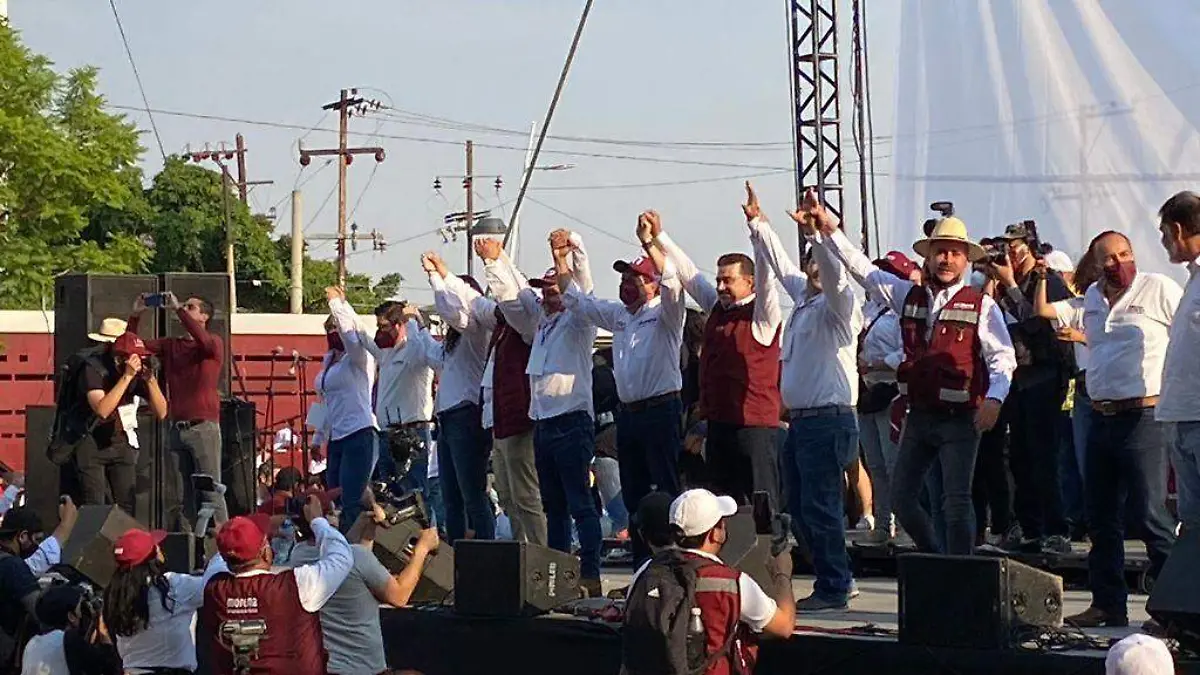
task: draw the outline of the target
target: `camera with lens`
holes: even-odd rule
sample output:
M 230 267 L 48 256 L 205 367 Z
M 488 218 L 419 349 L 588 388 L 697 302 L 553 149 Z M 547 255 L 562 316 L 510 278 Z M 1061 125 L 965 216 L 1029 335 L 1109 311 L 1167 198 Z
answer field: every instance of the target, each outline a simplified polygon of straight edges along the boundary
M 1004 266 L 1008 266 L 1007 246 L 1004 240 L 986 238 L 980 241 L 980 246 L 984 249 L 986 256 L 983 262 L 994 265 Z
M 267 625 L 265 621 L 260 619 L 252 620 L 231 620 L 221 623 L 219 630 L 220 640 L 229 649 L 233 656 L 234 669 L 239 675 L 249 673 L 252 667 L 252 662 L 257 658 L 261 641 L 265 638 L 267 631 Z
M 411 426 L 391 425 L 386 430 L 388 445 L 388 450 L 395 463 L 397 475 L 391 478 L 397 481 L 407 475 L 413 463 L 422 458 L 427 451 L 425 441 L 420 429 Z
M 397 494 L 385 482 L 376 482 L 373 487 L 376 503 L 382 507 L 385 514 L 385 520 L 381 525 L 385 527 L 391 527 L 406 521 L 415 520 L 424 529 L 430 527 L 430 520 L 421 492 L 413 491 Z

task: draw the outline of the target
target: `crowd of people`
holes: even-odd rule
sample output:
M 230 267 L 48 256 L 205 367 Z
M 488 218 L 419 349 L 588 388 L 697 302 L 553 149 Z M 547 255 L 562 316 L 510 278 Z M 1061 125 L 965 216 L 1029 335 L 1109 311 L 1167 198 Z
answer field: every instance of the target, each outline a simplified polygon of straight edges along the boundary
M 59 407 L 64 473 L 77 475 L 81 502 L 131 504 L 137 403 L 143 401 L 172 428 L 173 479 L 198 474 L 198 501 L 214 514 L 219 555 L 200 578 L 163 572 L 158 533 L 131 533 L 115 553 L 120 573 L 105 593 L 106 626 L 127 669 L 194 671 L 195 651 L 149 647 L 148 630 L 183 636 L 183 617 L 197 610 L 222 672 L 234 672 L 261 622 L 310 639 L 300 652 L 259 655 L 303 672 L 333 672 L 382 672 L 375 602 L 403 605 L 439 535 L 426 529 L 410 567 L 394 577 L 370 555 L 371 530 L 382 518 L 372 500 L 373 479 L 424 494 L 447 541 L 498 536 L 492 486 L 514 538 L 579 555 L 585 594 L 601 595 L 602 514 L 630 538 L 637 574 L 625 594 L 633 607 L 665 566 L 686 567 L 718 594 L 701 609 L 709 644 L 726 645 L 719 658 L 753 663 L 753 634 L 789 634 L 796 613 L 845 609 L 857 594 L 846 546 L 847 529 L 858 523 L 874 542 L 912 543 L 920 551 L 970 555 L 980 546 L 1063 555 L 1075 540 L 1087 540 L 1091 608 L 1069 619 L 1078 627 L 1128 624 L 1123 545 L 1127 535 L 1144 540 L 1154 575 L 1168 556 L 1179 527 L 1200 527 L 1200 357 L 1200 195 L 1177 193 L 1159 211 L 1161 241 L 1172 262 L 1190 266 L 1186 291 L 1167 276 L 1139 271 L 1129 237 L 1111 230 L 1096 235 L 1077 264 L 1042 243 L 1029 220 L 978 244 L 946 204 L 913 246 L 917 261 L 896 250 L 872 261 L 852 243 L 812 190 L 789 216 L 803 242 L 798 260 L 789 255 L 748 183 L 744 214 L 751 252 L 718 257 L 715 278 L 706 278 L 651 210 L 636 218 L 641 255 L 611 264 L 621 278 L 614 301 L 593 286 L 589 256 L 578 233 L 557 229 L 549 237 L 551 267 L 539 274 L 523 274 L 494 238 L 475 239 L 484 279 L 454 274 L 435 252 L 421 257 L 445 332 L 440 336 L 412 303 L 387 302 L 375 309 L 375 326 L 364 325 L 339 288 L 328 288 L 327 350 L 314 383 L 321 401 L 311 420 L 324 453 L 326 493 L 306 495 L 301 474 L 275 483 L 284 501 L 309 499 L 300 513 L 228 520 L 219 481 L 220 439 L 216 385 L 225 347 L 205 329 L 213 308 L 203 298 L 165 299 L 187 330 L 187 337 L 145 342 L 135 335 L 141 298 L 129 322 L 105 319 Z M 775 553 L 767 590 L 719 561 L 729 516 L 754 504 L 766 504 Z M 792 598 L 789 537 L 802 544 L 817 576 L 811 595 Z M 39 528 L 8 513 L 0 533 L 19 528 L 10 552 L 21 557 L 63 540 L 59 531 L 36 547 Z M 283 520 L 295 526 L 285 573 L 271 572 Z M 6 602 L 34 614 L 36 599 L 0 584 Z M 846 494 L 859 494 L 863 517 L 847 519 Z M 598 328 L 612 333 L 611 350 L 595 351 Z M 1178 494 L 1176 513 L 1167 511 L 1170 469 Z M 43 626 L 62 625 L 61 611 L 48 609 Z M 171 408 L 152 366 L 160 358 Z M 323 517 L 339 504 L 338 529 Z M 785 321 L 783 292 L 793 304 Z

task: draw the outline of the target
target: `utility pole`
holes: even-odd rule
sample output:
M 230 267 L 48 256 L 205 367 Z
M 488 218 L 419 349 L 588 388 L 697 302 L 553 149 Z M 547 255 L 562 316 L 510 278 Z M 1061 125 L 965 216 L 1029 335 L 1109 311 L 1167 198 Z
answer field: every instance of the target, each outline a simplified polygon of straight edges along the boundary
M 473 241 L 472 226 L 474 222 L 474 197 L 473 182 L 474 178 L 473 155 L 473 141 L 466 140 L 466 173 L 463 184 L 466 194 L 466 211 L 469 215 L 466 230 L 466 268 L 468 276 L 472 275 L 473 269 Z
M 302 199 L 300 190 L 294 190 L 291 196 L 292 200 L 291 245 L 291 272 L 289 300 L 289 312 L 295 314 L 303 313 L 303 257 L 304 241 L 302 215 Z
M 225 223 L 226 253 L 226 270 L 229 280 L 230 314 L 236 313 L 237 303 L 236 274 L 234 250 L 234 238 L 233 227 L 229 203 L 230 185 L 229 187 L 230 177 L 228 171 L 222 171 L 222 204 Z
M 378 147 L 348 147 L 348 127 L 349 119 L 357 109 L 359 116 L 363 116 L 368 108 L 378 108 L 382 105 L 375 101 L 368 101 L 358 96 L 356 89 L 341 89 L 339 100 L 322 106 L 323 110 L 337 110 L 339 115 L 339 136 L 338 147 L 334 149 L 307 150 L 301 146 L 299 162 L 303 166 L 307 166 L 311 161 L 311 156 L 338 156 L 338 218 L 337 239 L 338 265 L 338 282 L 340 286 L 345 286 L 347 248 L 346 244 L 347 236 L 346 230 L 347 168 L 356 154 L 373 154 L 377 162 L 382 162 L 385 158 L 384 148 Z

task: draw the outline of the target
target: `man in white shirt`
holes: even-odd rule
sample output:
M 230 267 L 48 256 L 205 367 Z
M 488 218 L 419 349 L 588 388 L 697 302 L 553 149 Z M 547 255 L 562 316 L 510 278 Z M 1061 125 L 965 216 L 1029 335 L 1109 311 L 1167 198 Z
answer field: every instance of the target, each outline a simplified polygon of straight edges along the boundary
M 611 332 L 613 337 L 614 374 L 620 406 L 616 418 L 621 497 L 628 512 L 634 512 L 643 497 L 655 489 L 673 495 L 679 491 L 677 460 L 681 448 L 682 420 L 680 353 L 686 307 L 682 287 L 661 250 L 653 243 L 652 223 L 660 217 L 652 211 L 639 215 L 637 234 L 646 255 L 631 261 L 617 260 L 612 268 L 621 274 L 620 301 L 603 300 L 582 292 L 571 283 L 564 292 L 564 305 L 579 312 L 593 325 Z M 635 527 L 631 532 L 635 563 L 650 556 L 648 548 Z M 667 271 L 661 276 L 657 270 L 661 267 Z
M 1126 525 L 1146 544 L 1151 576 L 1158 574 L 1174 542 L 1174 525 L 1165 507 L 1168 470 L 1167 424 L 1156 420 L 1170 331 L 1183 290 L 1165 275 L 1138 272 L 1131 244 L 1124 234 L 1108 230 L 1092 240 L 1089 250 L 1103 270 L 1101 280 L 1091 285 L 1085 295 L 1082 309 L 1073 309 L 1069 301 L 1052 304 L 1059 323 L 1083 328 L 1090 352 L 1086 383 L 1093 410 L 1088 439 L 1084 482 L 1089 534 L 1092 544 L 1088 559 L 1091 607 L 1067 620 L 1080 627 L 1127 626 L 1127 589 L 1124 574 Z
M 812 220 L 818 217 L 831 218 L 810 188 L 800 209 L 792 215 L 809 245 L 799 267 L 792 261 L 761 210 L 754 191 L 747 182 L 747 202 L 743 208 L 756 254 L 765 257 L 795 305 L 784 334 L 781 356 L 781 396 L 790 424 L 781 462 L 784 487 L 793 521 L 811 550 L 817 577 L 812 595 L 796 603 L 798 612 L 846 608 L 853 582 L 845 545 L 844 506 L 844 472 L 858 454 L 858 426 L 854 412 L 858 391 L 856 356 L 857 336 L 862 327 L 862 315 L 843 264 L 825 248 L 815 245 L 818 234 Z
M 661 223 L 653 223 L 654 240 L 674 266 L 686 292 L 708 313 L 700 361 L 700 413 L 708 424 L 705 451 L 707 466 L 706 475 L 717 492 L 731 496 L 742 505 L 750 504 L 754 492 L 766 492 L 773 510 L 781 505 L 778 459 L 779 426 L 782 409 L 779 388 L 781 307 L 772 267 L 757 253 L 753 260 L 743 253 L 727 253 L 718 258 L 715 285 L 703 277 L 693 262 L 662 229 Z
M 1184 529 L 1200 528 L 1200 195 L 1187 191 L 1174 195 L 1159 211 L 1162 240 L 1172 263 L 1188 265 L 1189 278 L 1171 326 L 1160 401 L 1156 409 L 1156 419 L 1174 424 L 1173 458 L 1178 496 L 1178 513 Z
M 897 372 L 901 392 L 908 396 L 910 411 L 905 426 L 891 488 L 897 517 L 922 552 L 936 552 L 942 549 L 929 515 L 918 500 L 926 475 L 935 464 L 941 465 L 943 511 L 946 525 L 946 554 L 969 555 L 974 551 L 974 517 L 971 485 L 980 434 L 995 424 L 1017 363 L 1002 313 L 994 301 L 968 285 L 972 261 L 982 260 L 987 253 L 967 236 L 965 223 L 950 215 L 935 222 L 927 237 L 914 243 L 914 251 L 923 257 L 929 272 L 922 287 L 877 268 L 849 240 L 832 217 L 817 218 L 821 244 L 838 257 L 872 298 L 892 308 L 900 317 L 905 358 Z
M 542 291 L 541 301 L 530 289 L 518 289 L 499 280 L 493 288 L 501 304 L 517 298 L 525 315 L 540 317 L 526 370 L 531 388 L 530 418 L 534 420 L 534 440 L 535 458 L 548 529 L 547 539 L 550 547 L 568 553 L 571 549 L 571 520 L 575 525 L 580 543 L 581 585 L 593 598 L 600 595 L 600 557 L 602 538 L 599 515 L 590 490 L 590 468 L 595 445 L 592 397 L 592 351 L 597 331 L 581 311 L 565 307 L 562 290 L 575 283 L 585 294 L 592 291 L 591 274 L 578 274 L 579 266 L 587 264 L 580 237 L 565 230 L 551 232 L 550 241 L 555 267 L 540 279 L 529 279 L 529 285 Z
M 364 334 L 360 338 L 378 363 L 374 411 L 381 430 L 379 460 L 376 466 L 376 480 L 389 480 L 396 476 L 399 470 L 389 450 L 387 429 L 399 427 L 414 429 L 425 447 L 413 453 L 408 472 L 400 479 L 399 488 L 404 491 L 417 490 L 427 494 L 427 466 L 433 416 L 433 370 L 409 348 L 409 336 L 419 332 L 420 313 L 416 306 L 405 302 L 387 301 L 375 307 L 376 331 L 373 337 Z

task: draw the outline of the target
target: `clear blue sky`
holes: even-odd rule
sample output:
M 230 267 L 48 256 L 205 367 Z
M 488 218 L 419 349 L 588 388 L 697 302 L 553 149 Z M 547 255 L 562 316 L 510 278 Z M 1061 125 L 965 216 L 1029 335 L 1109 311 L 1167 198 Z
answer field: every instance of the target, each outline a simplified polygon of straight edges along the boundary
M 540 163 L 574 163 L 575 170 L 536 174 L 530 197 L 589 223 L 586 227 L 533 201 L 523 210 L 521 266 L 538 273 L 549 263 L 544 236 L 562 226 L 580 231 L 594 257 L 599 294 L 615 296 L 616 275 L 606 270 L 611 259 L 637 254 L 632 226 L 640 209 L 658 208 L 669 230 L 704 269 L 722 252 L 747 249 L 740 209 L 742 176 L 771 169 L 699 166 L 558 154 L 557 150 L 785 168 L 791 165 L 785 2 L 774 0 L 721 0 L 667 1 L 598 0 L 590 18 L 565 95 L 551 128 L 552 134 L 658 141 L 779 142 L 766 148 L 707 150 L 548 142 Z M 355 87 L 404 111 L 528 132 L 531 122 L 542 119 L 583 2 L 566 0 L 460 1 L 431 2 L 290 0 L 177 2 L 116 0 L 150 102 L 153 108 L 335 129 L 336 115 L 322 116 L 320 106 L 336 98 L 340 87 Z M 525 137 L 444 129 L 401 121 L 393 115 L 353 120 L 354 144 L 384 146 L 389 154 L 364 193 L 374 162 L 360 156 L 350 168 L 350 201 L 361 230 L 379 229 L 393 243 L 385 254 L 363 253 L 351 257 L 351 269 L 377 275 L 397 271 L 407 277 L 405 295 L 425 301 L 428 289 L 416 259 L 424 249 L 437 249 L 457 268 L 463 267 L 463 241 L 446 245 L 433 233 L 445 212 L 463 208 L 463 193 L 456 180 L 444 181 L 444 200 L 431 189 L 434 175 L 463 173 L 462 146 L 370 137 L 374 133 L 507 146 L 514 149 L 476 147 L 476 172 L 504 175 L 500 201 L 515 199 L 526 142 Z M 168 154 L 245 134 L 251 179 L 274 179 L 275 185 L 253 189 L 251 205 L 262 211 L 278 203 L 280 234 L 289 228 L 288 193 L 302 180 L 308 233 L 332 233 L 336 222 L 336 196 L 317 212 L 336 185 L 334 168 L 300 171 L 294 148 L 301 131 L 162 115 L 154 116 Z M 10 0 L 10 20 L 33 50 L 49 55 L 61 68 L 90 64 L 101 67 L 101 91 L 113 105 L 142 105 L 109 5 L 101 0 Z M 890 133 L 891 56 L 900 3 L 889 0 L 871 5 L 877 136 Z M 793 199 L 791 174 L 779 173 L 754 179 L 776 224 Z M 641 184 L 732 177 L 700 184 L 619 189 L 553 190 L 578 186 Z M 155 140 L 148 132 L 143 139 L 148 175 L 162 165 Z M 316 130 L 305 138 L 310 148 L 336 143 L 336 135 Z M 499 204 L 489 180 L 476 184 L 485 207 Z M 313 245 L 313 255 L 332 255 L 332 244 Z M 142 129 L 150 130 L 145 114 L 129 113 Z M 848 2 L 841 23 L 849 25 Z

